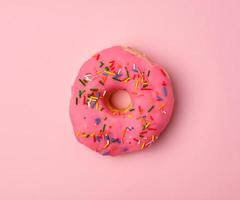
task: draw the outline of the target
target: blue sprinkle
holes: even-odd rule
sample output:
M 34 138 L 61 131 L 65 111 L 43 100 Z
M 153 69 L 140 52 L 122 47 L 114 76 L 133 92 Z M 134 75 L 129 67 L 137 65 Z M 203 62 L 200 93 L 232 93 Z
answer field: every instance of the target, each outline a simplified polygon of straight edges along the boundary
M 97 98 L 101 97 L 100 96 L 100 92 L 99 92 L 96 94 Z
M 157 96 L 157 100 L 160 101 L 164 100 L 159 96 Z
M 106 140 L 110 140 L 109 136 L 107 134 L 105 137 Z
M 96 103 L 97 102 L 92 102 L 91 104 L 91 108 L 94 108 Z
M 112 138 L 111 141 L 113 143 L 118 142 L 116 143 L 121 143 L 120 139 L 116 138 Z
M 99 143 L 101 140 L 100 136 L 97 136 L 96 138 Z
M 145 116 L 141 116 L 144 118 L 146 118 L 146 115 L 143 115 Z
M 97 118 L 95 119 L 96 125 L 99 125 L 101 123 L 101 119 L 99 118 Z
M 163 87 L 163 93 L 166 98 L 167 95 L 167 91 L 166 87 Z
M 112 77 L 117 79 L 119 78 L 124 74 L 115 74 L 117 75 L 114 76 Z
M 134 69 L 132 70 L 137 73 L 138 73 L 138 70 Z
M 104 76 L 108 76 L 108 74 L 106 73 L 101 74 Z
M 105 156 L 109 155 L 109 152 L 105 152 L 101 155 Z

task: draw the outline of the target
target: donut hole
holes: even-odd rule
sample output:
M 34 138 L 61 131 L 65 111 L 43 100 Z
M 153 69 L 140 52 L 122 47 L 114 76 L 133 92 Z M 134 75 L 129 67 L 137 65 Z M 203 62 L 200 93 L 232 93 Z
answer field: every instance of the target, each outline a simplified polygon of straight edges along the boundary
M 118 90 L 116 90 L 112 91 L 108 99 L 108 104 L 112 110 L 119 111 L 119 112 L 123 112 L 127 110 L 131 107 L 132 103 L 132 100 L 130 95 L 126 90 L 120 89 Z

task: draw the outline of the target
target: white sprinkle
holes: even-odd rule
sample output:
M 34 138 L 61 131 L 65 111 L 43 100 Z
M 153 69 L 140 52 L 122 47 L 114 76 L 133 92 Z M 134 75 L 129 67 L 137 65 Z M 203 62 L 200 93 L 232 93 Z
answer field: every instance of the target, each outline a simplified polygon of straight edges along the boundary
M 120 74 L 121 73 L 121 69 L 119 69 L 117 74 Z
M 136 69 L 136 65 L 134 63 L 133 65 L 133 69 L 135 70 Z
M 103 93 L 103 97 L 104 97 L 106 93 L 106 89 Z

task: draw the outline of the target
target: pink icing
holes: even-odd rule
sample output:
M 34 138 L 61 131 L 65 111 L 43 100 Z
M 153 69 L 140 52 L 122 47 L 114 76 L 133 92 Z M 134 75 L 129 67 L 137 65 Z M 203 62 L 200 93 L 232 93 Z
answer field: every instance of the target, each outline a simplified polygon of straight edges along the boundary
M 104 155 L 117 155 L 128 152 L 132 152 L 141 150 L 152 145 L 167 125 L 172 115 L 174 100 L 171 83 L 167 72 L 161 67 L 151 62 L 143 56 L 132 52 L 120 46 L 116 46 L 104 50 L 95 55 L 83 64 L 72 88 L 72 97 L 70 103 L 70 115 L 75 135 L 79 142 Z M 130 94 L 131 98 L 131 105 L 125 110 L 117 110 L 112 108 L 109 102 L 109 98 L 112 92 L 118 90 L 124 90 Z M 120 107 L 123 104 L 119 102 Z

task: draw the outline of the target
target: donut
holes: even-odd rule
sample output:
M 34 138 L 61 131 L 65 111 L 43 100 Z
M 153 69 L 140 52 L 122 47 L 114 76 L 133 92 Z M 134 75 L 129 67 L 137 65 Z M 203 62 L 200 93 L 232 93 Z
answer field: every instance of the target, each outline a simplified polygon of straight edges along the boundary
M 70 102 L 70 116 L 76 138 L 81 143 L 93 150 L 103 155 L 111 155 L 113 156 L 132 152 L 141 151 L 152 145 L 163 131 L 169 122 L 172 115 L 174 104 L 174 99 L 171 81 L 167 72 L 160 66 L 149 59 L 142 53 L 130 47 L 119 46 L 115 46 L 103 50 L 97 53 L 84 63 L 79 72 L 72 87 L 72 94 Z

